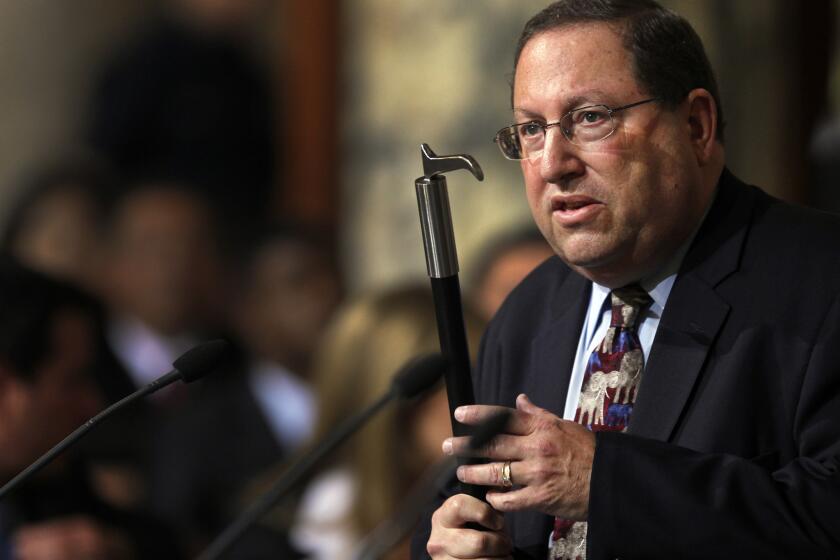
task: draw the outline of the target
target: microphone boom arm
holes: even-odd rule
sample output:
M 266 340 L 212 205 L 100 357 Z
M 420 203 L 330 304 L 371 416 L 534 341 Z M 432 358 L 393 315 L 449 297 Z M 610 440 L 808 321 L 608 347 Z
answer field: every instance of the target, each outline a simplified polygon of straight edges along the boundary
M 388 393 L 379 398 L 373 405 L 349 418 L 318 447 L 314 451 L 292 466 L 280 480 L 247 509 L 243 515 L 239 517 L 222 532 L 199 557 L 198 560 L 215 560 L 230 549 L 249 528 L 276 505 L 298 484 L 308 475 L 316 464 L 330 453 L 351 434 L 355 432 L 381 409 L 392 400 L 394 394 Z
M 274 507 L 314 470 L 317 464 L 342 444 L 391 401 L 397 399 L 410 399 L 429 389 L 439 380 L 445 364 L 444 359 L 437 353 L 409 361 L 395 376 L 390 388 L 387 392 L 372 404 L 343 421 L 315 446 L 305 452 L 301 458 L 291 466 L 273 486 L 248 507 L 245 512 L 223 530 L 210 544 L 199 557 L 199 560 L 214 560 L 219 558 L 233 546 L 251 526 Z
M 188 383 L 200 379 L 218 365 L 228 354 L 230 346 L 228 342 L 218 339 L 203 343 L 189 350 L 173 362 L 174 369 L 108 407 L 87 421 L 0 488 L 0 500 L 16 487 L 48 465 L 57 456 L 80 439 L 101 422 L 135 401 L 159 390 L 178 380 Z
M 47 452 L 5 484 L 0 490 L 0 501 L 4 498 L 8 492 L 25 480 L 32 476 L 48 465 L 57 456 L 84 436 L 98 424 L 119 410 L 135 401 L 168 385 L 181 378 L 182 374 L 177 370 L 172 370 L 167 374 L 155 380 L 142 388 L 111 405 L 87 421 L 67 436 Z

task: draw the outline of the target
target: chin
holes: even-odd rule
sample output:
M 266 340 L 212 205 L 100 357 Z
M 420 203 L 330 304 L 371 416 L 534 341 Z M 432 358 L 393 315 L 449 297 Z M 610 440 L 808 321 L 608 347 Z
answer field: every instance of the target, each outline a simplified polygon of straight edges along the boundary
M 628 271 L 622 266 L 617 266 L 621 259 L 619 257 L 621 252 L 604 247 L 595 247 L 591 246 L 585 247 L 565 248 L 565 252 L 559 253 L 560 257 L 565 263 L 582 276 L 601 285 L 613 288 L 626 284 Z
M 607 243 L 596 235 L 585 235 L 565 239 L 555 245 L 556 252 L 564 262 L 575 268 L 600 268 L 608 265 L 616 260 L 617 248 L 611 243 Z

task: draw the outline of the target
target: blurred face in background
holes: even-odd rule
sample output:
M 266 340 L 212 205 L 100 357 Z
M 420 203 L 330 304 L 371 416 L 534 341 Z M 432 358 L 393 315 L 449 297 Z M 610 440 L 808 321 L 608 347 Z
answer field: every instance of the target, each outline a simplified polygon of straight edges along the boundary
M 485 320 L 491 319 L 512 290 L 535 268 L 553 254 L 551 247 L 546 243 L 540 240 L 539 242 L 524 243 L 511 247 L 497 256 L 490 265 L 477 287 L 475 300 L 477 309 Z
M 102 399 L 91 376 L 95 353 L 93 324 L 89 318 L 79 311 L 69 309 L 58 313 L 52 321 L 48 354 L 42 359 L 28 378 L 23 378 L 8 371 L 2 373 L 3 384 L 0 399 L 0 412 L 2 416 L 2 463 L 6 469 L 19 470 L 50 448 L 96 413 L 102 407 Z
M 97 211 L 94 203 L 82 189 L 73 185 L 67 185 L 56 189 L 41 199 L 26 212 L 10 251 L 22 262 L 37 270 L 90 287 L 94 286 L 98 280 L 98 264 L 99 248 L 97 222 Z
M 236 311 L 236 323 L 245 341 L 257 356 L 291 368 L 297 373 L 304 373 L 308 366 L 309 358 L 327 322 L 339 301 L 339 283 L 334 269 L 324 255 L 302 243 L 281 240 L 266 244 L 255 256 L 251 264 L 241 304 Z
M 107 254 L 108 298 L 118 313 L 134 316 L 162 334 L 173 335 L 199 327 L 215 315 L 214 306 L 220 305 L 219 282 L 221 270 L 210 216 L 201 201 L 186 193 L 161 187 L 130 194 L 120 207 L 113 221 L 110 249 Z

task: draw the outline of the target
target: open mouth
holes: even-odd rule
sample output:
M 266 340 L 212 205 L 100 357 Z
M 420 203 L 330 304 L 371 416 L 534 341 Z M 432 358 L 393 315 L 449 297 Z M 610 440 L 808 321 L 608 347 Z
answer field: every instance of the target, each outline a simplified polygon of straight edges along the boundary
M 605 205 L 599 201 L 589 197 L 580 195 L 572 195 L 574 196 L 558 197 L 554 198 L 551 203 L 552 212 L 556 218 L 565 225 L 575 225 L 587 221 L 595 216 Z
M 579 209 L 589 205 L 595 203 L 595 201 L 587 200 L 573 200 L 571 201 L 561 201 L 557 204 L 555 209 L 561 211 L 570 211 Z
M 573 195 L 569 196 L 557 196 L 553 198 L 551 202 L 552 206 L 552 211 L 558 211 L 565 212 L 578 210 L 585 207 L 596 204 L 601 204 L 598 200 L 584 195 Z

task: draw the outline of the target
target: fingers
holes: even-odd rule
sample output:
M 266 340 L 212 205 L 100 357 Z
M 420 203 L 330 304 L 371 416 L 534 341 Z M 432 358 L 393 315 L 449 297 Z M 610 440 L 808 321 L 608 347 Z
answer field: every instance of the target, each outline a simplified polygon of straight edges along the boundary
M 501 532 L 481 531 L 470 529 L 459 529 L 455 531 L 451 531 L 451 535 L 445 541 L 437 539 L 434 533 L 427 544 L 427 550 L 433 558 L 454 558 L 465 559 L 498 558 L 509 557 L 512 547 L 510 539 L 506 534 Z
M 458 480 L 464 483 L 486 486 L 493 486 L 502 488 L 506 487 L 504 480 L 504 468 L 505 462 L 497 462 L 499 461 L 485 464 L 459 466 L 456 472 Z M 509 474 L 512 485 L 526 485 L 531 482 L 530 477 L 527 476 L 522 467 L 523 463 L 511 461 Z
M 502 460 L 513 460 L 520 459 L 529 454 L 529 450 L 523 446 L 528 445 L 521 436 L 531 435 L 537 430 L 556 421 L 557 417 L 532 403 L 525 394 L 520 394 L 516 401 L 516 409 L 511 413 L 505 430 L 506 434 L 497 436 L 489 443 L 478 450 L 469 450 L 469 437 L 449 438 L 443 442 L 443 453 L 461 456 L 471 456 Z M 469 405 L 456 408 L 454 415 L 457 420 L 468 425 L 478 424 L 503 410 L 511 411 L 503 407 L 486 405 Z
M 502 411 L 507 411 L 511 413 L 505 429 L 506 433 L 523 435 L 530 432 L 530 424 L 527 413 L 511 409 L 506 407 L 486 405 L 467 405 L 456 408 L 454 412 L 455 419 L 466 425 L 475 425 L 479 424 Z
M 527 395 L 523 393 L 518 395 L 516 401 L 516 409 L 525 413 L 533 415 L 545 412 L 545 410 L 537 406 L 531 402 Z
M 512 549 L 510 538 L 504 530 L 504 520 L 501 514 L 495 511 L 486 503 L 468 495 L 460 494 L 448 499 L 432 516 L 432 531 L 426 549 L 434 559 L 462 558 L 469 559 L 509 557 Z M 467 523 L 476 523 L 488 529 L 484 531 L 467 528 Z
M 515 459 L 520 459 L 524 451 L 522 448 L 523 444 L 521 436 L 500 435 L 495 437 L 483 447 L 475 450 L 470 449 L 470 437 L 454 437 L 444 440 L 442 447 L 444 453 L 448 455 L 455 455 L 465 457 L 481 457 L 491 459 L 502 459 L 506 460 Z
M 433 517 L 433 522 L 439 522 L 442 527 L 451 528 L 462 527 L 468 523 L 475 523 L 492 530 L 500 530 L 504 528 L 504 519 L 502 515 L 495 511 L 486 502 L 465 494 L 459 494 L 449 498 L 435 513 Z
M 494 489 L 489 490 L 486 494 L 486 498 L 489 504 L 498 511 L 503 512 L 511 512 L 529 509 L 533 509 L 535 504 L 539 503 L 538 494 L 538 489 L 531 487 L 524 487 L 515 490 L 505 491 Z

